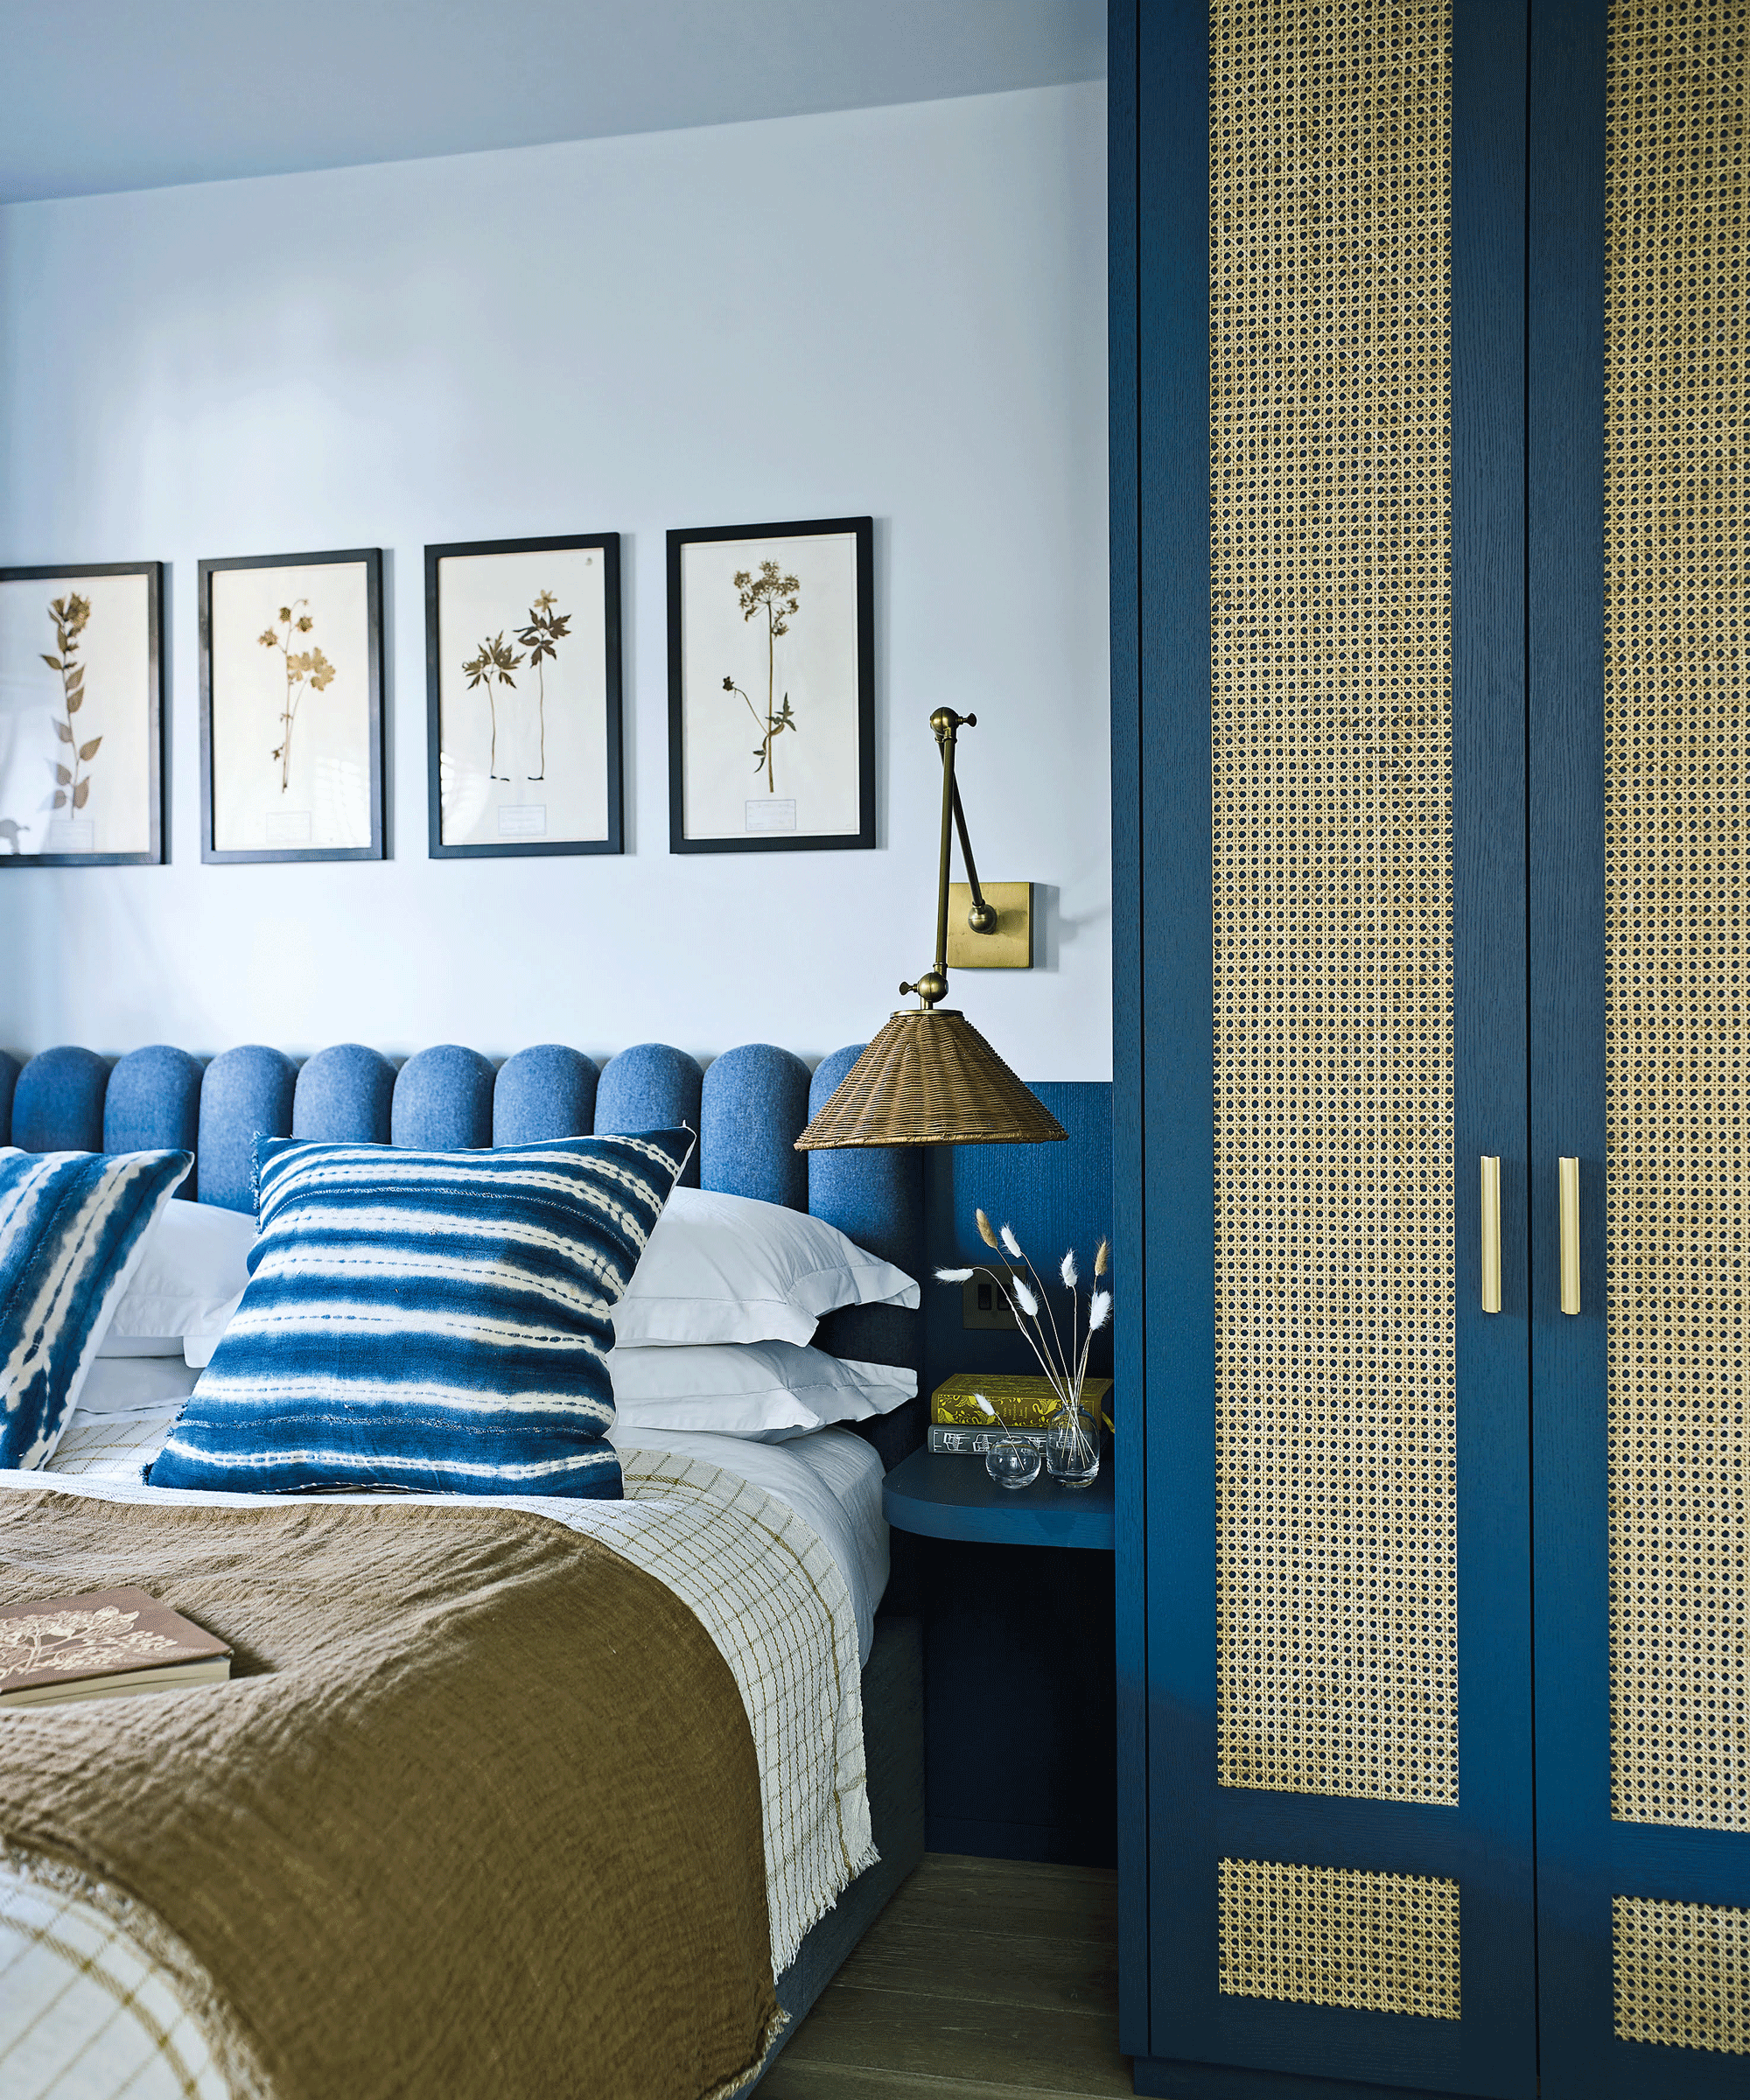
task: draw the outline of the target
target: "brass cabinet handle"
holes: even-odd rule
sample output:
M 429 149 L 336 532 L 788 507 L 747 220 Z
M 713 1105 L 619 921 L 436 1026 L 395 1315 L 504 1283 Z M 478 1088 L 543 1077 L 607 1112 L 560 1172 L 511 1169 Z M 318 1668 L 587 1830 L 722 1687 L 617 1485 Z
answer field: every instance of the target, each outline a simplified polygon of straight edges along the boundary
M 1580 1256 L 1579 1158 L 1564 1156 L 1558 1161 L 1560 1299 L 1563 1314 L 1576 1315 L 1580 1312 Z
M 1502 1308 L 1501 1215 L 1500 1204 L 1500 1156 L 1480 1157 L 1480 1303 L 1484 1313 L 1499 1313 Z

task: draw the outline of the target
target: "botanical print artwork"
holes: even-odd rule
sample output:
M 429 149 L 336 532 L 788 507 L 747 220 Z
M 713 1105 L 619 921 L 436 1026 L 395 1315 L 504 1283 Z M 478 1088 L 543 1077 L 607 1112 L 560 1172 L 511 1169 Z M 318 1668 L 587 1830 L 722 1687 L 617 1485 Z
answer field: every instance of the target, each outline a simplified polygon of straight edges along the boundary
M 280 788 L 283 794 L 289 792 L 292 738 L 299 704 L 307 691 L 321 692 L 332 682 L 336 671 L 318 646 L 296 651 L 291 648 L 291 636 L 308 634 L 315 624 L 305 597 L 279 608 L 276 620 L 257 638 L 262 647 L 278 651 L 284 663 L 285 695 L 280 718 L 281 743 L 272 754 L 280 766 Z
M 428 550 L 428 614 L 434 648 L 430 700 L 438 753 L 433 845 L 441 850 L 538 850 L 608 844 L 610 836 L 608 606 L 610 550 L 603 544 L 520 546 Z
M 746 570 L 737 571 L 732 579 L 744 621 L 752 621 L 763 612 L 766 646 L 766 704 L 763 719 L 746 692 L 728 675 L 724 679 L 724 690 L 740 695 L 763 736 L 754 752 L 755 770 L 766 769 L 767 794 L 776 794 L 774 746 L 780 732 L 798 727 L 787 690 L 780 707 L 774 707 L 776 640 L 789 633 L 789 623 L 800 612 L 800 581 L 794 575 L 782 576 L 777 561 L 763 560 L 757 577 Z
M 517 633 L 517 640 L 528 652 L 526 659 L 505 644 L 503 632 L 482 640 L 475 655 L 460 666 L 471 690 L 483 690 L 490 709 L 489 779 L 508 781 L 511 776 L 497 770 L 498 710 L 493 684 L 514 690 L 516 673 L 529 664 L 536 677 L 539 732 L 538 771 L 525 776 L 531 780 L 544 780 L 546 770 L 546 698 L 544 663 L 556 657 L 558 642 L 569 634 L 569 619 L 556 612 L 553 594 L 544 589 L 538 592 L 526 626 Z
M 850 529 L 760 538 L 670 537 L 679 541 L 678 560 L 671 551 L 671 590 L 679 586 L 678 667 L 671 666 L 671 708 L 679 733 L 677 795 L 681 841 L 856 840 L 864 816 L 861 762 L 863 639 L 859 634 L 858 535 Z
M 56 654 L 45 654 L 43 661 L 60 678 L 62 714 L 55 718 L 54 728 L 61 743 L 68 747 L 56 762 L 56 786 L 51 808 L 82 812 L 89 798 L 92 782 L 89 776 L 81 777 L 80 769 L 95 759 L 102 740 L 101 736 L 81 739 L 74 720 L 83 706 L 85 667 L 78 659 L 80 639 L 91 616 L 90 599 L 74 592 L 52 602 L 48 611 L 55 630 Z
M 156 688 L 151 578 L 144 567 L 126 574 L 0 578 L 0 857 L 156 857 L 154 834 Z
M 371 622 L 368 563 L 360 559 L 291 564 L 214 566 L 208 571 L 208 718 L 212 852 L 242 853 L 368 851 L 372 848 L 374 796 Z

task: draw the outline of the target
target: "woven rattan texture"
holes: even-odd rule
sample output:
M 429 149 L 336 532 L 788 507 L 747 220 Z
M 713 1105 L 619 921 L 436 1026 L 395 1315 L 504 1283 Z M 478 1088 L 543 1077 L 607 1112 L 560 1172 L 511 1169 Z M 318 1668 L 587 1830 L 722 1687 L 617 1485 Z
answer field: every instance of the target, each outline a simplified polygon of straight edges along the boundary
M 1746 1162 L 1750 1134 L 1746 918 L 1750 763 L 1745 651 L 1750 645 L 1750 483 L 1745 415 L 1750 377 L 1746 99 L 1750 9 L 1744 0 L 1631 0 L 1613 9 L 1608 120 L 1606 508 L 1607 1283 L 1614 1814 L 1625 1822 L 1750 1830 L 1750 1544 L 1745 1348 Z
M 1439 0 L 1333 4 L 1289 0 L 1216 0 L 1212 10 L 1211 164 L 1212 606 L 1220 1782 L 1232 1786 L 1439 1804 L 1456 1801 L 1449 448 L 1449 8 Z
M 866 1047 L 841 1085 L 795 1142 L 801 1151 L 854 1146 L 992 1142 L 1037 1143 L 1066 1138 L 1062 1126 L 1002 1061 L 986 1040 L 957 1011 L 903 1010 L 894 1014 Z
M 1614 1900 L 1615 2033 L 1620 2039 L 1740 2054 L 1750 2054 L 1750 1910 L 1619 1897 Z
M 1222 1993 L 1452 2020 L 1460 2018 L 1459 1886 L 1452 1880 L 1223 1858 L 1219 1868 L 1219 1988 Z

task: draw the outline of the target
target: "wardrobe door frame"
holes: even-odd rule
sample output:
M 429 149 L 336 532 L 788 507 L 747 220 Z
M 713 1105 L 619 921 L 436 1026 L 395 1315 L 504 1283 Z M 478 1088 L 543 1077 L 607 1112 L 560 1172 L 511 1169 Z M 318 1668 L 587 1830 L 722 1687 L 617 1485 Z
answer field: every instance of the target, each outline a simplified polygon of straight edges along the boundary
M 1741 1908 L 1750 1903 L 1750 1834 L 1616 1822 L 1612 1816 L 1606 1116 L 1605 536 L 1607 0 L 1537 0 L 1533 10 L 1530 242 L 1530 581 L 1533 1188 L 1533 1380 L 1540 2010 L 1544 2100 L 1711 2100 L 1750 2090 L 1750 2058 L 1615 2037 L 1612 1897 L 1635 1896 Z M 1580 1158 L 1581 1312 L 1560 1312 L 1557 1159 Z
M 1515 0 L 1455 0 L 1452 269 L 1454 1061 L 1460 1803 L 1454 1808 L 1222 1788 L 1217 1786 L 1209 430 L 1208 10 L 1192 0 L 1116 0 L 1113 8 L 1114 781 L 1117 984 L 1116 1185 L 1139 1256 L 1116 1336 L 1124 1420 L 1132 1457 L 1119 1472 L 1122 2041 L 1143 2094 L 1273 2090 L 1310 2075 L 1325 2096 L 1398 2090 L 1530 2097 L 1536 2090 L 1527 1427 L 1523 382 L 1526 13 Z M 1457 2021 L 1222 1996 L 1218 1991 L 1216 1863 L 1223 1856 L 1455 1877 L 1460 1883 L 1460 1991 L 1467 2015 Z M 1480 1313 L 1478 1155 L 1502 1157 L 1505 1309 Z

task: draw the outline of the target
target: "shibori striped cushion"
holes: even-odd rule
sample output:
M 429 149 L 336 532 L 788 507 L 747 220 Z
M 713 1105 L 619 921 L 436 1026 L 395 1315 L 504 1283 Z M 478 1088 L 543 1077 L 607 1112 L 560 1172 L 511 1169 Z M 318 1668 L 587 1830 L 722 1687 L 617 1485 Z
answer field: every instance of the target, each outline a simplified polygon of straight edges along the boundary
M 0 1148 L 0 1467 L 38 1468 L 52 1454 L 115 1312 L 143 1255 L 150 1226 L 192 1166 L 192 1154 L 178 1150 L 106 1155 L 80 1152 L 34 1153 Z
M 612 1446 L 611 1316 L 694 1143 L 690 1130 L 573 1138 L 502 1150 L 436 1153 L 370 1144 L 257 1139 L 259 1234 L 242 1301 L 149 1477 L 153 1487 L 245 1492 L 400 1491 L 620 1498 L 621 1477 Z

